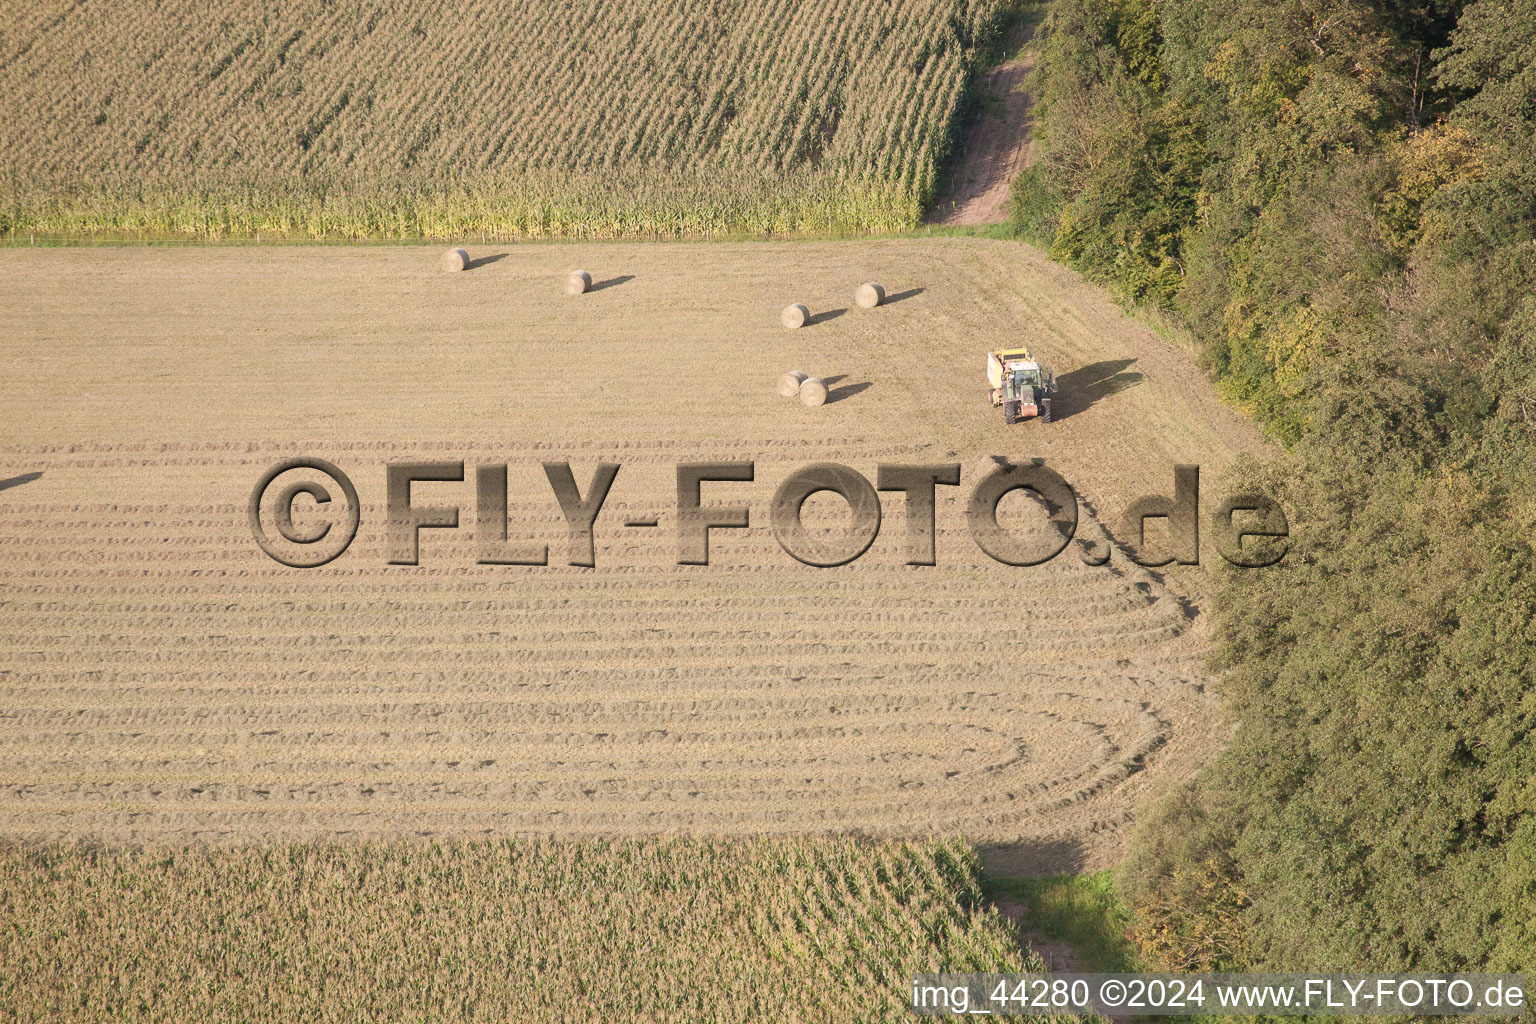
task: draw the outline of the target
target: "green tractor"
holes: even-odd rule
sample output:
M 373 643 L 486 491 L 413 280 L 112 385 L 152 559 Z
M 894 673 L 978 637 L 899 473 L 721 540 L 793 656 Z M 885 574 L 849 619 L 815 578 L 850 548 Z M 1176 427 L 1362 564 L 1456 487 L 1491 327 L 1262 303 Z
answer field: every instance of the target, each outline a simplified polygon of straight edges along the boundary
M 1042 368 L 1026 348 L 989 352 L 987 359 L 987 374 L 990 388 L 990 398 L 993 406 L 1002 406 L 1005 423 L 1010 425 L 1024 419 L 1038 418 L 1046 423 L 1052 420 L 1052 395 L 1058 390 L 1053 374 L 1048 369 Z

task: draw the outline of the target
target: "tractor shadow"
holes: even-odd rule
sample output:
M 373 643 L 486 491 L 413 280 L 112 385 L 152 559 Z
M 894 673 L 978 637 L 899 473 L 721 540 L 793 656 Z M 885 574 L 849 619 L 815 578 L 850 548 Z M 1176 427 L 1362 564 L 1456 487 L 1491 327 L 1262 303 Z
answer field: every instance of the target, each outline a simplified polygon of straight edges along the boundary
M 467 262 L 465 270 L 472 270 L 495 263 L 506 258 L 507 253 L 499 253 L 472 259 Z
M 831 404 L 858 395 L 873 386 L 873 382 L 869 381 L 833 386 L 846 379 L 848 374 L 839 374 L 823 378 L 823 383 L 829 387 L 825 404 Z
M 43 475 L 41 471 L 35 471 L 0 480 L 0 490 L 3 490 L 29 483 L 38 479 Z
M 594 292 L 620 286 L 634 279 L 634 275 L 621 275 L 598 282 L 591 285 L 588 292 Z
M 809 317 L 806 322 L 806 326 L 811 326 L 826 322 L 840 317 L 849 311 L 845 308 L 834 309 L 815 314 Z
M 923 288 L 919 287 L 909 289 L 886 296 L 880 305 L 890 305 L 921 294 L 926 290 Z
M 1060 420 L 1084 411 L 1100 400 L 1115 395 L 1140 384 L 1144 379 L 1143 373 L 1129 369 L 1137 361 L 1133 358 L 1100 361 L 1057 376 L 1058 391 L 1053 397 L 1053 419 Z

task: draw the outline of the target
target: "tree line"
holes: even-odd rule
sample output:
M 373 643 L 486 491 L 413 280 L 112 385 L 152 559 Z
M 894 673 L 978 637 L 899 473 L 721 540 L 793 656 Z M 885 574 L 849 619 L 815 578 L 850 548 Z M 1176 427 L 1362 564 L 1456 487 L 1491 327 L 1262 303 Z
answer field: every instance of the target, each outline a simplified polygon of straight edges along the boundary
M 1282 456 L 1241 468 L 1243 479 L 1278 497 L 1292 518 L 1291 554 L 1279 568 L 1227 572 L 1214 610 L 1225 701 L 1238 726 L 1234 742 L 1193 783 L 1166 798 L 1142 825 L 1122 877 L 1146 958 L 1176 968 L 1520 970 L 1536 959 L 1536 304 L 1536 0 L 1053 0 L 1040 26 L 1036 89 L 1040 160 L 1014 183 L 1011 216 L 1019 234 L 1188 330 L 1218 387 L 1284 445 Z

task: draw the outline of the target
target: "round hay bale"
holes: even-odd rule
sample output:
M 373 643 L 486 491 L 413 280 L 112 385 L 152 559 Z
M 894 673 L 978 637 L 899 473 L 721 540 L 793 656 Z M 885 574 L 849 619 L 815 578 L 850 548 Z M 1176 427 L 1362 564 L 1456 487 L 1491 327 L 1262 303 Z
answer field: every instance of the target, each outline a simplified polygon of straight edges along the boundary
M 800 384 L 798 395 L 803 405 L 813 408 L 823 405 L 827 399 L 828 391 L 824 382 L 817 378 L 808 378 Z
M 880 284 L 871 282 L 860 285 L 855 294 L 856 303 L 860 308 L 869 309 L 874 308 L 882 304 L 885 298 L 885 291 Z
M 590 273 L 584 270 L 575 270 L 568 275 L 566 283 L 566 293 L 570 295 L 577 295 L 585 293 L 591 288 L 592 280 Z
M 467 270 L 469 263 L 469 255 L 464 248 L 454 248 L 444 253 L 441 260 L 443 271 L 456 272 Z
M 796 303 L 784 308 L 781 314 L 781 322 L 786 328 L 795 329 L 806 325 L 810 317 L 809 309 L 804 305 Z
M 798 395 L 801 385 L 808 377 L 806 373 L 797 370 L 785 373 L 779 378 L 777 389 L 780 395 L 787 398 L 792 398 Z

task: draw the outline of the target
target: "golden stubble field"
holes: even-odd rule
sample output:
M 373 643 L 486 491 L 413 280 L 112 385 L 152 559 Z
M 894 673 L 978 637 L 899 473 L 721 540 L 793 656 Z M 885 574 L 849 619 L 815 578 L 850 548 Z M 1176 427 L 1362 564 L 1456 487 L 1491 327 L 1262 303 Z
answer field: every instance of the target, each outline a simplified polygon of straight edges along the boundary
M 1147 490 L 1171 493 L 1174 462 L 1200 462 L 1210 482 L 1238 454 L 1261 445 L 1182 353 L 1124 316 L 1098 291 L 1024 246 L 959 238 L 848 243 L 532 246 L 478 250 L 470 272 L 445 276 L 430 248 L 124 249 L 2 252 L 0 417 L 0 839 L 27 841 L 78 838 L 142 844 L 504 834 L 769 833 L 965 834 L 1006 870 L 1052 871 L 1112 861 L 1133 807 L 1162 781 L 1187 776 L 1227 734 L 1201 668 L 1205 567 L 1147 573 L 1122 556 L 1095 569 L 1069 551 L 1045 566 L 1015 569 L 988 560 L 965 532 L 964 499 L 996 459 L 1042 457 L 1058 470 L 1106 523 Z M 937 567 L 905 566 L 903 501 L 889 493 L 879 540 L 851 566 L 814 570 L 783 553 L 768 526 L 769 499 L 784 475 L 817 460 L 846 463 L 873 480 L 879 463 L 961 462 L 962 486 L 940 489 Z M 245 506 L 261 472 L 291 454 L 331 459 L 358 485 L 363 527 L 348 553 L 321 569 L 290 569 L 263 556 L 251 536 Z M 710 566 L 676 565 L 673 471 L 677 462 L 755 459 L 755 482 L 705 484 L 705 502 L 751 506 L 753 527 L 713 533 Z M 460 530 L 423 530 L 420 566 L 389 565 L 384 532 L 385 463 L 401 460 L 464 460 L 467 481 L 417 484 L 416 503 L 460 505 Z M 1064 381 L 1056 423 L 1006 426 L 984 397 L 984 351 L 1026 339 Z M 567 566 L 561 513 L 538 464 L 568 459 L 583 489 L 600 460 L 622 465 L 597 524 L 596 569 Z M 473 466 L 509 463 L 511 537 L 550 543 L 549 567 L 476 565 Z M 774 393 L 777 374 L 797 367 L 830 380 L 833 401 L 813 411 Z M 871 312 L 853 306 L 854 286 L 879 279 L 896 301 Z M 562 293 L 563 273 L 579 265 L 607 286 L 579 298 Z M 805 301 L 817 322 L 793 333 L 777 325 L 780 307 Z M 831 522 L 836 499 L 821 495 L 806 510 Z M 1005 514 L 1030 514 L 1016 495 Z

